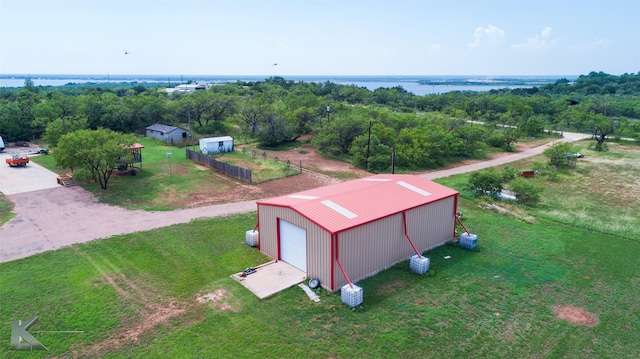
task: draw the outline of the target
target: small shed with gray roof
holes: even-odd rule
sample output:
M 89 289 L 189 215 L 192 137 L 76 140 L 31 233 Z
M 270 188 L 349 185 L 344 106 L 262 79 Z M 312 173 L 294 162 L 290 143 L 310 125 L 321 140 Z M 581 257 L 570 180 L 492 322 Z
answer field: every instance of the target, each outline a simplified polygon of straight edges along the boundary
M 414 255 L 444 244 L 455 237 L 455 217 L 459 192 L 419 176 L 381 174 L 284 196 L 258 201 L 258 249 L 271 258 L 286 262 L 303 271 L 311 278 L 319 279 L 322 287 L 331 291 L 336 291 L 350 281 L 357 282 Z
M 186 141 L 190 138 L 190 131 L 179 127 L 160 124 L 157 123 L 152 125 L 145 128 L 146 132 L 146 137 L 156 139 L 164 142 L 171 145 Z

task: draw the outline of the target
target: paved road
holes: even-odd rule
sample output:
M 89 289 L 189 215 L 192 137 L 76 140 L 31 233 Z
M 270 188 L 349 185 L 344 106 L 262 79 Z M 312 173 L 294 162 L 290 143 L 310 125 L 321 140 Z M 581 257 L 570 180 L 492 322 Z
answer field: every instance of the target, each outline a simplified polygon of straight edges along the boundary
M 444 170 L 439 170 L 422 174 L 422 176 L 428 179 L 433 179 L 451 176 L 452 175 L 470 172 L 490 167 L 502 165 L 540 154 L 548 147 L 558 142 L 574 142 L 583 139 L 591 138 L 591 136 L 587 134 L 565 132 L 564 137 L 545 145 L 531 148 L 524 151 L 490 160 Z
M 134 211 L 99 203 L 95 197 L 80 187 L 61 187 L 56 185 L 55 188 L 17 193 L 8 196 L 15 204 L 16 217 L 0 227 L 0 263 L 26 257 L 34 254 L 96 239 L 168 226 L 179 223 L 185 223 L 197 218 L 212 217 L 256 211 L 256 200 L 165 212 Z M 429 179 L 439 178 L 512 162 L 541 153 L 547 145 L 491 160 L 445 170 L 431 172 L 421 175 Z M 565 138 L 558 141 L 574 141 L 590 137 L 584 134 L 564 133 Z

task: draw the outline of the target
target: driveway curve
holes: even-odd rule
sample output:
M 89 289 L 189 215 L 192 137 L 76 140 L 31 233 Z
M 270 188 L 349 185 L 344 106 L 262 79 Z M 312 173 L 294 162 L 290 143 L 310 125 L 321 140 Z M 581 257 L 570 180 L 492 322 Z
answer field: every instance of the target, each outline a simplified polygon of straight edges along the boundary
M 8 195 L 9 200 L 14 201 L 16 216 L 0 228 L 0 262 L 5 262 L 74 244 L 117 235 L 154 229 L 180 223 L 185 223 L 198 218 L 207 218 L 256 211 L 256 200 L 163 212 L 151 212 L 139 210 L 130 210 L 101 203 L 89 192 L 79 187 L 59 187 Z M 565 132 L 563 138 L 543 146 L 536 147 L 514 154 L 490 160 L 444 170 L 435 171 L 422 174 L 424 178 L 433 179 L 468 172 L 512 162 L 542 153 L 547 147 L 558 141 L 571 142 L 590 137 L 589 135 Z

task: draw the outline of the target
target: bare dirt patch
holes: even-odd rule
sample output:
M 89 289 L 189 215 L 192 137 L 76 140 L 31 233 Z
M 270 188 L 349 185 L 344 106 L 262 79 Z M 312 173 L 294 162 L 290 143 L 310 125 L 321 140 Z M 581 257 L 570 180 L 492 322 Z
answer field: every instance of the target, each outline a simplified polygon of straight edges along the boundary
M 186 312 L 186 307 L 174 300 L 164 298 L 152 287 L 135 281 L 123 274 L 116 265 L 107 259 L 99 256 L 91 256 L 86 253 L 79 253 L 92 264 L 94 268 L 102 274 L 101 280 L 93 284 L 111 286 L 125 304 L 135 308 L 139 318 L 131 321 L 125 320 L 116 334 L 106 339 L 80 351 L 74 351 L 75 356 L 94 357 L 117 350 L 126 345 L 135 345 L 139 343 L 140 336 L 151 331 L 157 326 L 166 322 L 171 318 Z
M 217 289 L 216 291 L 197 296 L 196 301 L 199 303 L 210 303 L 215 308 L 222 311 L 227 311 L 240 312 L 241 308 L 237 306 L 232 305 L 229 301 L 233 296 L 233 294 L 225 289 Z
M 210 170 L 207 166 L 201 165 L 197 163 L 194 163 L 193 166 L 200 170 Z
M 554 306 L 553 310 L 555 314 L 558 319 L 564 320 L 570 323 L 581 325 L 594 326 L 598 323 L 598 318 L 593 314 L 588 312 L 585 308 L 568 305 L 563 306 Z
M 325 157 L 318 153 L 314 146 L 308 143 L 304 143 L 300 146 L 292 149 L 279 151 L 273 151 L 256 149 L 256 151 L 261 157 L 264 153 L 270 159 L 277 157 L 279 161 L 284 162 L 289 161 L 293 168 L 299 168 L 301 164 L 303 168 L 315 172 L 341 172 L 346 176 L 350 176 L 356 178 L 370 175 L 370 173 L 354 166 L 349 163 Z M 252 147 L 247 147 L 250 152 Z M 238 148 L 242 149 L 242 145 Z
M 276 197 L 341 182 L 340 178 L 358 178 L 371 175 L 371 173 L 355 167 L 348 163 L 342 161 L 326 158 L 318 153 L 311 145 L 306 144 L 301 147 L 283 151 L 265 151 L 259 150 L 260 155 L 265 152 L 268 158 L 278 157 L 279 161 L 290 161 L 293 168 L 299 168 L 302 162 L 303 173 L 258 184 L 250 184 L 231 178 L 205 167 L 212 172 L 212 181 L 218 186 L 209 188 L 199 188 L 199 193 L 192 193 L 187 197 L 174 200 L 170 205 L 180 207 L 198 207 L 233 202 Z M 238 146 L 238 151 L 243 147 Z
M 405 281 L 400 279 L 393 279 L 395 280 L 390 280 L 382 284 L 377 288 L 376 292 L 381 295 L 389 295 L 394 293 L 405 286 Z

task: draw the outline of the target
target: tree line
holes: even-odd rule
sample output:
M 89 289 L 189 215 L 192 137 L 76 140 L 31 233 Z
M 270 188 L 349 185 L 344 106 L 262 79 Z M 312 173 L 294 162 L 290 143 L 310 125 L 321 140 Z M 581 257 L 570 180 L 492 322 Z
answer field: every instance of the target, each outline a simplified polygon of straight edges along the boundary
M 438 167 L 448 162 L 480 155 L 487 146 L 501 147 L 508 150 L 523 136 L 532 137 L 565 131 L 592 133 L 600 150 L 605 140 L 612 137 L 640 137 L 640 73 L 617 76 L 593 72 L 571 81 L 564 79 L 540 87 L 494 90 L 486 92 L 458 91 L 435 95 L 416 96 L 400 87 L 380 88 L 373 91 L 358 86 L 294 81 L 278 77 L 252 82 L 241 81 L 213 86 L 207 91 L 199 91 L 189 94 L 167 94 L 162 87 L 137 84 L 124 84 L 120 87 L 89 84 L 72 86 L 36 87 L 28 79 L 22 88 L 0 89 L 0 133 L 6 141 L 43 139 L 49 147 L 56 147 L 61 136 L 80 129 L 96 130 L 101 128 L 123 133 L 144 133 L 144 128 L 155 123 L 190 127 L 196 136 L 229 135 L 258 141 L 261 146 L 271 148 L 294 141 L 304 134 L 315 133 L 313 141 L 324 154 L 340 158 L 373 172 L 390 171 L 392 153 L 398 170 L 416 170 Z

